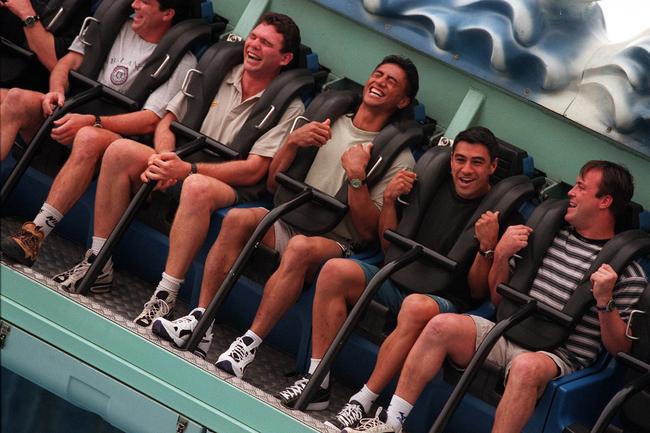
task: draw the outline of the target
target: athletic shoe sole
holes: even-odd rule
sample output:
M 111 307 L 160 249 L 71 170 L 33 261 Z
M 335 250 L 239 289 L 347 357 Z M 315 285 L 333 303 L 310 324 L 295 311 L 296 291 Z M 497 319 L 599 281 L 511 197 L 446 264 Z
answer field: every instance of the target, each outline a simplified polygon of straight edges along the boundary
M 23 249 L 12 239 L 8 238 L 3 240 L 1 246 L 1 250 L 4 256 L 18 263 L 28 267 L 32 267 L 35 261 L 26 257 Z

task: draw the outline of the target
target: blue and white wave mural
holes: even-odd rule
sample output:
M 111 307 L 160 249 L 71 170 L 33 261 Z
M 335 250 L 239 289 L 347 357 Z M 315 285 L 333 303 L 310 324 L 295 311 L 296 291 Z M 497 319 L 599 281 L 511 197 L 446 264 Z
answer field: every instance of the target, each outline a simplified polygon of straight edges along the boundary
M 650 157 L 650 22 L 634 36 L 623 42 L 612 42 L 608 36 L 606 22 L 602 7 L 595 0 L 314 0 L 323 5 L 417 49 L 527 98 L 638 151 Z

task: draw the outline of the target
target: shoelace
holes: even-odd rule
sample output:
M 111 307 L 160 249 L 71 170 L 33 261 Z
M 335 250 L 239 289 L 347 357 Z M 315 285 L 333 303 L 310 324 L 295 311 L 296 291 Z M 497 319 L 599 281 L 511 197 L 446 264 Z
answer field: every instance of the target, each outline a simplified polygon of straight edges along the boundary
M 150 319 L 154 318 L 156 314 L 160 311 L 160 314 L 163 316 L 167 315 L 171 310 L 170 306 L 162 299 L 156 298 L 149 301 L 145 303 L 144 308 L 146 311 L 145 317 Z
M 247 356 L 249 352 L 246 345 L 244 343 L 241 339 L 242 338 L 237 338 L 237 339 L 234 346 L 231 350 L 231 356 L 236 362 L 240 362 L 243 358 Z
M 71 277 L 79 274 L 83 272 L 84 274 L 89 269 L 91 264 L 85 259 L 76 265 L 72 268 L 65 272 L 58 275 L 59 278 L 65 280 Z
M 29 248 L 33 250 L 38 249 L 40 244 L 40 241 L 37 236 L 30 232 L 26 230 L 21 230 L 16 236 L 16 238 L 25 244 Z
M 346 426 L 351 426 L 358 421 L 362 419 L 363 413 L 361 406 L 357 404 L 352 403 L 348 402 L 339 412 L 336 417 L 338 421 Z
M 386 424 L 377 417 L 373 417 L 375 418 L 365 418 L 360 420 L 359 423 L 357 430 L 359 431 L 363 431 L 368 430 L 372 428 L 382 426 Z
M 284 390 L 280 392 L 280 396 L 286 399 L 291 399 L 301 394 L 304 389 L 309 381 L 309 378 L 304 377 L 294 382 L 294 384 L 288 387 Z

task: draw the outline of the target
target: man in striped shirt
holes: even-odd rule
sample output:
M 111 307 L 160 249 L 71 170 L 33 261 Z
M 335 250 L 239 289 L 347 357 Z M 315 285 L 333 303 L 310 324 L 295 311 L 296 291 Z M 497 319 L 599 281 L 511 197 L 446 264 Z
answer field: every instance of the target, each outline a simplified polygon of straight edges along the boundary
M 647 284 L 647 279 L 641 267 L 634 261 L 619 276 L 607 263 L 600 266 L 590 277 L 595 304 L 582 318 L 565 343 L 551 352 L 530 352 L 502 337 L 489 354 L 488 360 L 506 369 L 506 388 L 497 409 L 492 432 L 520 432 L 533 412 L 536 402 L 549 382 L 555 378 L 590 365 L 603 347 L 611 353 L 629 352 L 632 343 L 625 335 L 626 321 Z M 605 243 L 614 236 L 616 218 L 628 204 L 633 194 L 633 180 L 627 169 L 607 161 L 590 161 L 582 167 L 575 186 L 568 192 L 569 204 L 565 219 L 568 225 L 557 233 L 540 266 L 532 284 L 530 295 L 548 305 L 562 309 Z M 345 429 L 349 432 L 399 432 L 413 405 L 429 380 L 439 371 L 446 356 L 457 366 L 466 367 L 477 348 L 494 324 L 486 319 L 469 315 L 442 314 L 431 320 L 408 355 L 396 391 L 387 410 L 378 412 L 377 418 L 361 424 L 357 429 Z M 497 304 L 501 301 L 495 287 L 509 281 L 515 266 L 513 258 L 518 251 L 527 246 L 531 228 L 523 224 L 508 228 L 497 245 L 489 277 L 492 303 Z

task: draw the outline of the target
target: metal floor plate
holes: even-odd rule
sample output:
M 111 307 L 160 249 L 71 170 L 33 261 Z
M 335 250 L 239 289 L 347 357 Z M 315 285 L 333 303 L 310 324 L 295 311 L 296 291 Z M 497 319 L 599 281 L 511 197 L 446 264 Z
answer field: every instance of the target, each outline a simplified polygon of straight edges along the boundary
M 53 276 L 72 267 L 82 258 L 85 251 L 83 247 L 52 233 L 44 243 L 38 259 L 32 268 L 17 264 L 3 257 L 1 262 L 13 269 L 88 308 L 119 325 L 144 338 L 155 343 L 178 356 L 231 384 L 250 395 L 290 415 L 299 421 L 319 431 L 328 432 L 337 431 L 324 425 L 323 421 L 332 418 L 345 403 L 354 391 L 337 383 L 333 383 L 329 410 L 303 412 L 287 409 L 272 395 L 294 381 L 295 377 L 289 377 L 295 366 L 292 357 L 265 344 L 259 348 L 255 361 L 247 368 L 245 378 L 241 379 L 231 376 L 215 367 L 214 363 L 218 357 L 240 333 L 235 329 L 224 324 L 216 324 L 213 341 L 206 360 L 184 351 L 179 350 L 152 333 L 150 329 L 135 325 L 132 320 L 139 314 L 144 303 L 149 299 L 154 288 L 151 284 L 117 269 L 111 293 L 86 296 L 68 293 L 51 280 Z M 13 217 L 3 217 L 0 221 L 0 234 L 7 236 L 19 229 L 21 221 Z M 176 317 L 188 312 L 188 307 L 177 301 L 176 308 Z

